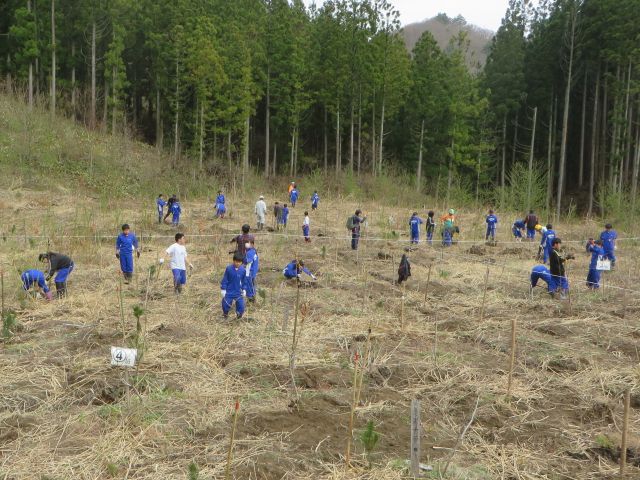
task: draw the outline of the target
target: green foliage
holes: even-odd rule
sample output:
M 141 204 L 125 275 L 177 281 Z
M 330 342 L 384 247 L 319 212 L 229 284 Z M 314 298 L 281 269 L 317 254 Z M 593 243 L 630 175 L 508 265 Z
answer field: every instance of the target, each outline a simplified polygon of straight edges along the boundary
M 17 325 L 16 314 L 11 311 L 5 311 L 2 320 L 2 336 L 5 342 L 10 340 L 13 336 L 15 332 Z
M 119 468 L 117 464 L 109 462 L 106 466 L 107 472 L 110 477 L 114 478 L 118 476 L 119 472 Z
M 615 442 L 614 442 L 605 434 L 598 434 L 595 439 L 596 444 L 601 448 L 614 451 L 617 448 Z
M 198 465 L 194 462 L 191 462 L 188 467 L 188 479 L 191 480 L 197 480 L 200 478 Z
M 132 348 L 137 349 L 137 363 L 139 364 L 142 360 L 147 347 L 146 340 L 144 333 L 144 330 L 142 325 L 141 318 L 143 316 L 144 312 L 143 308 L 136 304 L 133 308 L 133 314 L 136 319 L 136 330 L 132 337 Z
M 507 177 L 507 183 L 503 189 L 497 188 L 493 200 L 494 204 L 499 204 L 500 200 L 504 201 L 500 206 L 501 210 L 521 212 L 526 212 L 532 208 L 538 210 L 544 209 L 546 200 L 547 178 L 542 164 L 535 164 L 530 176 L 527 164 L 520 162 L 513 165 Z M 528 189 L 529 181 L 531 181 L 531 199 L 528 203 Z
M 379 439 L 379 433 L 375 430 L 375 426 L 373 420 L 369 420 L 364 430 L 360 434 L 360 441 L 362 442 L 369 465 L 370 469 L 372 465 L 372 455 L 378 443 Z

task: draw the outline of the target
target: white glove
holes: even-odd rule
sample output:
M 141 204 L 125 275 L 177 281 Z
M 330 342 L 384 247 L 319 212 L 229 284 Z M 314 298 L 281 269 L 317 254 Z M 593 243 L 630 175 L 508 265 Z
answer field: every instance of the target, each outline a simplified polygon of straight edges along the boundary
M 159 262 L 160 265 L 164 264 L 164 260 L 165 262 L 164 258 L 159 258 L 158 262 Z
M 313 280 L 317 280 L 317 277 L 315 275 L 311 275 L 311 276 Z
M 297 274 L 297 278 L 300 279 L 301 278 L 301 274 Z
M 224 296 L 222 297 L 226 296 L 226 290 L 221 290 L 221 296 Z
M 242 293 L 242 297 L 246 297 L 246 290 L 242 290 L 241 295 Z

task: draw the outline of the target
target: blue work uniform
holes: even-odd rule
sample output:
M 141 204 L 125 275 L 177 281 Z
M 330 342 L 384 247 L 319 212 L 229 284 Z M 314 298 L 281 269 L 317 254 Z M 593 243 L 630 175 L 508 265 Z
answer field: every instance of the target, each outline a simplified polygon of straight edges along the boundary
M 280 223 L 285 226 L 287 225 L 288 220 L 289 210 L 287 207 L 283 207 L 282 210 L 282 214 L 280 218 Z
M 234 264 L 229 264 L 226 269 L 221 282 L 221 290 L 226 292 L 222 300 L 222 309 L 225 316 L 229 313 L 233 303 L 235 300 L 236 313 L 238 317 L 242 316 L 245 310 L 245 302 L 242 295 L 243 285 L 245 281 L 246 273 L 246 269 L 242 265 L 236 268 Z
M 223 194 L 219 194 L 216 198 L 216 217 L 223 217 L 226 212 L 225 197 Z
M 174 226 L 178 226 L 180 218 L 181 211 L 181 207 L 178 201 L 176 201 L 172 204 L 171 208 L 172 218 L 172 223 Z
M 289 279 L 293 279 L 297 277 L 301 272 L 305 273 L 313 278 L 314 278 L 313 274 L 305 267 L 298 267 L 295 260 L 291 261 L 283 270 L 283 274 L 285 278 Z
M 599 259 L 605 257 L 605 251 L 602 247 L 595 245 L 588 245 L 587 251 L 591 253 L 591 259 L 589 267 L 589 270 L 586 282 L 587 286 L 592 289 L 596 289 L 600 287 L 601 271 L 597 269 L 597 263 Z
M 316 193 L 314 193 L 311 198 L 311 202 L 312 210 L 316 210 L 318 207 L 319 202 L 320 198 L 318 194 Z
M 166 203 L 162 198 L 158 197 L 156 201 L 158 214 L 158 219 L 160 224 L 162 223 L 164 212 L 164 207 Z
M 551 280 L 551 274 L 548 268 L 544 265 L 537 265 L 531 270 L 530 280 L 532 288 L 536 287 L 539 280 L 543 280 L 547 284 L 547 288 L 549 292 L 553 291 L 554 284 Z
M 289 198 L 290 196 L 290 200 L 292 207 L 295 207 L 299 194 L 298 190 L 295 187 L 290 193 Z
M 601 233 L 600 238 L 603 243 L 603 249 L 605 253 L 605 258 L 611 260 L 612 266 L 615 266 L 616 259 L 615 252 L 615 242 L 617 238 L 617 232 L 614 230 L 606 230 Z
M 120 257 L 120 261 L 121 271 L 124 273 L 133 273 L 134 269 L 133 254 L 134 250 L 138 248 L 138 241 L 134 233 L 131 232 L 127 235 L 120 233 L 116 241 L 116 250 Z
M 259 269 L 259 260 L 256 249 L 252 247 L 253 248 L 248 249 L 245 256 L 244 262 L 246 273 L 244 284 L 244 289 L 246 292 L 247 298 L 254 298 L 257 291 L 257 276 Z
M 39 270 L 32 269 L 30 270 L 24 271 L 21 275 L 22 284 L 25 291 L 27 291 L 33 286 L 37 284 L 42 289 L 44 293 L 48 293 L 49 289 L 46 282 L 44 273 Z
M 526 227 L 526 223 L 522 220 L 518 220 L 513 223 L 512 230 L 512 232 L 515 238 L 519 239 L 523 238 L 522 232 Z
M 544 250 L 543 263 L 547 264 L 552 248 L 552 241 L 556 238 L 556 234 L 554 230 L 549 229 L 542 235 L 541 245 L 543 246 Z
M 498 217 L 494 214 L 490 214 L 486 216 L 487 229 L 486 234 L 486 240 L 487 240 L 491 237 L 492 240 L 495 240 L 496 228 L 498 221 Z
M 409 223 L 410 227 L 411 243 L 415 244 L 419 243 L 419 237 L 420 225 L 424 223 L 420 217 L 416 216 L 411 216 Z

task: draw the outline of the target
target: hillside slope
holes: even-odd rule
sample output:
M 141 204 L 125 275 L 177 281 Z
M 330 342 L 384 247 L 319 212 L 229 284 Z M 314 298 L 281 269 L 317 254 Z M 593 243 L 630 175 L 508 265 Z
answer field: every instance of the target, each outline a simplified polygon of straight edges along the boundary
M 487 57 L 489 44 L 494 34 L 494 32 L 467 23 L 463 17 L 450 18 L 445 14 L 439 14 L 439 15 L 421 22 L 410 24 L 404 27 L 403 32 L 407 48 L 412 51 L 415 45 L 421 36 L 425 31 L 429 31 L 435 38 L 441 48 L 446 50 L 451 39 L 463 31 L 467 32 L 470 43 L 469 54 L 467 57 L 467 64 L 473 70 L 479 70 L 484 67 Z

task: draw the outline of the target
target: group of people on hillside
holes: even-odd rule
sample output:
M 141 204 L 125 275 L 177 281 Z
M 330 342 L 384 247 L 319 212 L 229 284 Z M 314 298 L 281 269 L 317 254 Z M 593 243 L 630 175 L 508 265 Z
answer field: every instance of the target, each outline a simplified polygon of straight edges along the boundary
M 410 234 L 410 244 L 417 245 L 420 241 L 420 226 L 426 224 L 426 241 L 429 245 L 433 245 L 433 236 L 436 228 L 435 211 L 428 211 L 426 221 L 419 217 L 417 212 L 413 212 L 409 220 Z M 460 233 L 459 227 L 456 224 L 456 213 L 454 209 L 449 209 L 447 213 L 439 218 L 442 226 L 442 245 L 447 247 L 453 244 L 454 235 Z
M 182 210 L 180 203 L 176 195 L 172 194 L 165 202 L 164 198 L 164 194 L 160 193 L 157 198 L 156 202 L 158 217 L 158 223 L 161 224 L 167 220 L 170 215 L 172 216 L 172 225 L 176 227 L 179 225 L 180 217 Z M 163 212 L 166 205 L 166 214 Z

